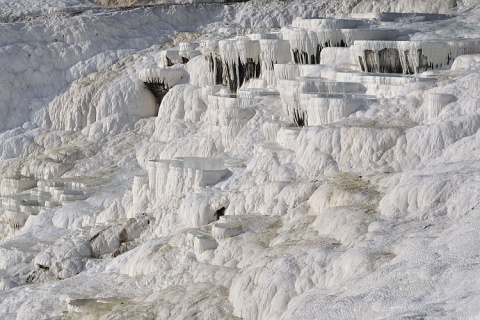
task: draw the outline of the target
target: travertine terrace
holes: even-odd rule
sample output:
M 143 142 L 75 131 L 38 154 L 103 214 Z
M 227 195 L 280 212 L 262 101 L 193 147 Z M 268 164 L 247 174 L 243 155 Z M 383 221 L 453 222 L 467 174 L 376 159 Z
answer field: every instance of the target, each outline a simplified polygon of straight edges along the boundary
M 43 4 L 26 0 L 5 3 L 0 16 L 0 275 L 0 318 L 7 319 L 379 319 L 476 318 L 480 316 L 479 256 L 480 244 L 480 115 L 478 108 L 480 101 L 480 9 L 475 1 L 365 1 L 333 0 L 251 1 L 236 4 L 229 1 L 178 1 L 174 3 L 102 2 L 108 9 L 90 1 L 49 0 Z

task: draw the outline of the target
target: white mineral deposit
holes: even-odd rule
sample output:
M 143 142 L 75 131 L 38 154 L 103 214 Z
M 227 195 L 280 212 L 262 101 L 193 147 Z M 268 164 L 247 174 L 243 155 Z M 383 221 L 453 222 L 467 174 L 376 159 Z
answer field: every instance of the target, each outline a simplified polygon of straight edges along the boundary
M 480 6 L 477 0 L 249 0 L 97 0 L 0 0 L 0 319 L 249 319 L 480 319 Z

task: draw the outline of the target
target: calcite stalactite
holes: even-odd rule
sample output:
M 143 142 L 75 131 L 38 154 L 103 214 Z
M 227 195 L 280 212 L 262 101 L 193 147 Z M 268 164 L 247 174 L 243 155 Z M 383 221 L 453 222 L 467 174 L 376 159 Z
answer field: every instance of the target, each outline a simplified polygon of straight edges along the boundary
M 169 89 L 181 81 L 185 74 L 185 70 L 178 68 L 155 68 L 153 69 L 146 69 L 142 70 L 139 74 L 139 78 L 146 86 L 150 90 L 157 100 L 159 106 L 167 93 L 168 93 Z
M 363 93 L 364 91 L 361 85 L 355 82 L 339 82 L 318 78 L 298 78 L 295 80 L 279 80 L 280 95 L 282 99 L 285 114 L 295 123 L 299 126 L 310 125 L 319 125 L 338 120 L 341 118 L 340 114 L 347 117 L 351 112 L 347 114 L 342 112 L 338 113 L 328 108 L 317 107 L 318 103 L 323 106 L 331 100 L 337 101 L 339 99 L 347 104 L 346 100 L 352 98 L 354 102 L 358 100 L 350 95 L 337 95 L 340 93 Z M 316 93 L 320 95 L 312 100 Z M 325 112 L 323 116 L 319 115 Z M 338 116 L 329 116 L 335 114 Z M 339 104 L 339 108 L 342 108 Z
M 435 119 L 439 115 L 443 108 L 456 99 L 454 95 L 449 94 L 435 93 L 429 93 L 426 98 L 426 112 L 425 117 L 427 121 L 431 121 Z
M 219 41 L 219 53 L 222 60 L 224 69 L 223 71 L 227 86 L 231 92 L 235 92 L 248 80 L 260 77 L 261 72 L 260 53 L 260 44 L 258 40 L 252 40 L 246 37 L 242 37 L 234 40 L 225 40 Z
M 200 49 L 205 58 L 207 64 L 209 69 L 210 83 L 212 85 L 220 85 L 224 84 L 223 63 L 220 57 L 219 51 L 218 40 L 205 40 L 201 42 Z
M 438 69 L 451 64 L 454 59 L 461 55 L 471 53 L 476 53 L 480 52 L 480 41 L 476 40 L 465 40 L 463 41 L 356 41 L 353 47 L 353 50 L 358 58 L 358 63 L 363 71 L 376 73 L 380 72 L 389 73 L 417 74 L 429 70 Z
M 148 179 L 144 177 L 140 177 L 136 179 L 135 193 L 134 196 L 138 196 L 138 193 L 142 186 L 148 184 L 149 189 L 153 191 L 153 197 L 156 199 L 166 196 L 177 196 L 184 195 L 190 191 L 212 185 L 217 183 L 227 174 L 227 170 L 221 160 L 211 158 L 191 157 L 184 157 L 168 160 L 150 160 L 148 166 Z

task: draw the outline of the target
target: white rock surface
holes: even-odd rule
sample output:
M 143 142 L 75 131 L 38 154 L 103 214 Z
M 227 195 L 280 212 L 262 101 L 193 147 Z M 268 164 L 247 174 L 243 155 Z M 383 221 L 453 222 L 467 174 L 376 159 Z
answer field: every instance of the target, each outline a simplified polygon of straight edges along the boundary
M 287 1 L 253 1 L 233 4 L 209 3 L 106 9 L 88 1 L 0 1 L 0 313 L 2 319 L 151 319 L 327 319 L 478 318 L 480 314 L 479 250 L 480 182 L 480 85 L 478 48 L 480 9 L 475 1 Z M 146 85 L 163 85 L 161 104 Z M 345 11 L 359 14 L 336 21 Z

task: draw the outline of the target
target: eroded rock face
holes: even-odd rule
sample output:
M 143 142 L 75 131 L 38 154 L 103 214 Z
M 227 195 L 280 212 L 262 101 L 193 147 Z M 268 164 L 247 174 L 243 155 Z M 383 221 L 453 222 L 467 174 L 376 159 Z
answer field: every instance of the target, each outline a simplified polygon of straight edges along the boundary
M 148 0 L 96 0 L 95 2 L 103 6 L 112 7 L 117 7 L 128 6 L 137 5 L 154 4 L 155 2 L 156 1 Z
M 107 7 L 126 7 L 137 6 L 150 5 L 167 4 L 171 4 L 171 1 L 161 0 L 94 0 L 98 4 Z M 196 0 L 192 1 L 184 0 L 176 1 L 174 3 L 224 3 L 245 2 L 249 0 L 209 0 L 211 1 L 203 0 Z
M 183 319 L 193 317 L 213 319 L 287 319 L 344 318 L 474 317 L 480 314 L 480 288 L 477 284 L 479 239 L 479 113 L 478 41 L 474 40 L 427 40 L 440 35 L 478 30 L 479 10 L 472 5 L 461 17 L 431 14 L 382 13 L 346 18 L 295 19 L 291 27 L 279 28 L 299 10 L 304 18 L 326 9 L 387 8 L 400 11 L 409 3 L 330 1 L 320 8 L 314 0 L 290 2 L 253 2 L 245 5 L 165 6 L 108 11 L 92 7 L 94 19 L 120 15 L 127 25 L 144 22 L 150 13 L 165 10 L 171 28 L 199 26 L 200 32 L 241 30 L 242 36 L 219 40 L 202 38 L 189 44 L 180 33 L 172 38 L 175 48 L 156 46 L 118 60 L 119 54 L 102 54 L 104 60 L 84 61 L 71 72 L 70 85 L 49 91 L 52 96 L 32 106 L 32 121 L 0 133 L 0 195 L 0 312 L 5 319 L 27 318 L 40 314 L 46 317 L 82 317 Z M 119 31 L 122 37 L 133 32 L 131 48 L 145 48 L 144 36 L 157 37 L 164 31 L 152 18 L 150 27 Z M 425 1 L 415 6 L 435 12 L 445 10 L 451 3 Z M 247 34 L 247 29 L 272 25 L 277 31 Z M 22 65 L 15 59 L 1 67 L 22 72 Z M 407 25 L 420 33 L 401 31 Z M 44 73 L 51 71 L 47 64 L 39 68 Z M 91 41 L 86 32 L 78 40 Z M 107 5 L 133 5 L 131 1 Z

